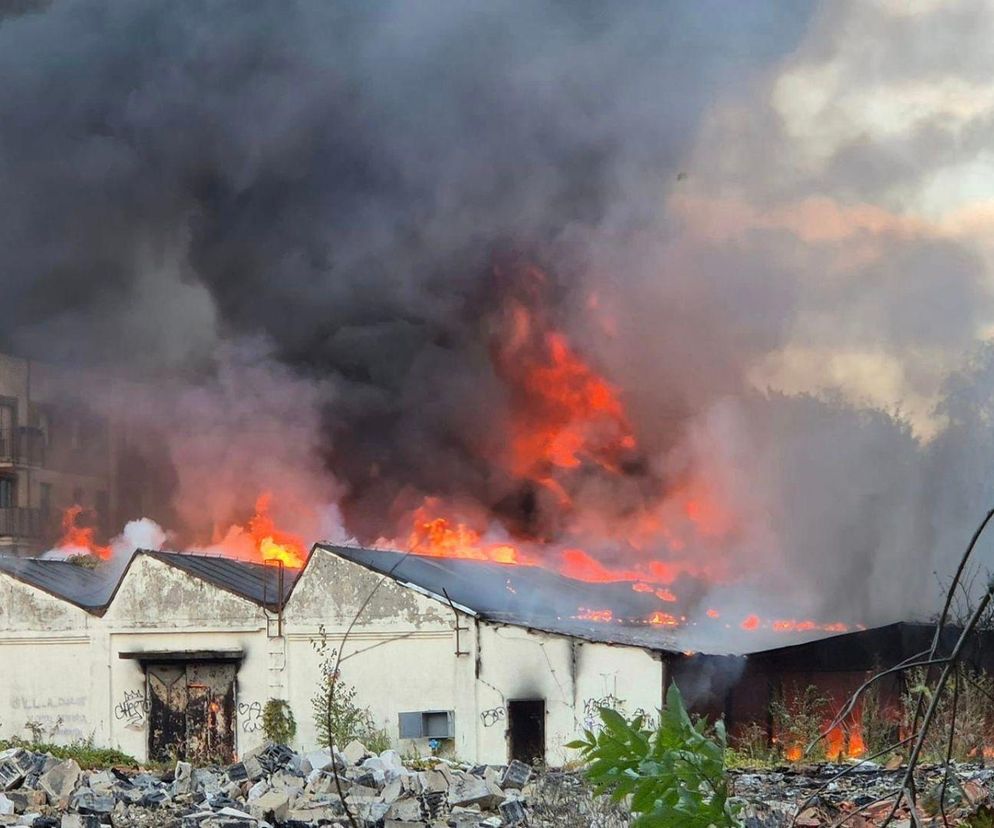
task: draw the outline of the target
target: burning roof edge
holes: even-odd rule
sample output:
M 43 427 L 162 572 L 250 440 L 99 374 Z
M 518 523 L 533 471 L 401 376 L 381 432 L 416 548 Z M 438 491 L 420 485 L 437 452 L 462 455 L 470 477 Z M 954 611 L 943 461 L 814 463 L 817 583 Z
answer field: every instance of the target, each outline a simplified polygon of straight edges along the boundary
M 313 546 L 307 563 L 318 549 L 387 578 L 400 585 L 473 617 L 497 625 L 510 626 L 602 644 L 617 646 L 629 646 L 668 656 L 682 655 L 680 648 L 657 633 L 647 634 L 642 630 L 635 630 L 610 624 L 556 623 L 548 618 L 537 617 L 523 618 L 511 612 L 500 613 L 472 606 L 473 601 L 465 598 L 458 602 L 448 595 L 448 589 L 443 585 L 420 582 L 412 577 L 411 573 L 400 571 L 404 562 L 412 559 L 431 562 L 438 566 L 446 559 L 427 558 L 396 550 L 373 549 L 355 546 L 343 546 L 320 541 Z M 547 576 L 567 583 L 573 580 L 542 570 Z M 382 565 L 373 557 L 383 555 Z

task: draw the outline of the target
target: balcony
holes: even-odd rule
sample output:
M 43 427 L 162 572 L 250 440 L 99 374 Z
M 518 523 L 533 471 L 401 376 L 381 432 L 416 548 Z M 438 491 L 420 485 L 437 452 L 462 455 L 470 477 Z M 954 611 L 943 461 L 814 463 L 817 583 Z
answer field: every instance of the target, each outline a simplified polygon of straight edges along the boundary
M 25 465 L 42 466 L 45 461 L 45 436 L 43 431 L 33 427 L 22 426 L 0 428 L 0 466 Z
M 11 508 L 0 508 L 0 538 L 31 539 L 40 538 L 42 533 L 42 515 L 40 509 L 34 508 L 13 507 Z

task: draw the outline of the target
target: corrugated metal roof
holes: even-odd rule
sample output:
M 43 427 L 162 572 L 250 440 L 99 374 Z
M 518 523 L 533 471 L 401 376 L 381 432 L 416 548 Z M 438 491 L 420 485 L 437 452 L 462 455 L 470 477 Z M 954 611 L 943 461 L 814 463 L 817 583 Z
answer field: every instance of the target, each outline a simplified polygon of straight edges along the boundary
M 64 561 L 5 557 L 0 557 L 0 570 L 25 583 L 91 612 L 97 612 L 104 607 L 116 584 L 116 580 L 108 577 L 101 571 L 88 568 Z
M 589 583 L 568 578 L 542 568 L 471 560 L 417 556 L 395 552 L 318 544 L 321 548 L 373 571 L 386 575 L 399 582 L 413 586 L 471 610 L 481 617 L 494 622 L 546 631 L 597 642 L 631 645 L 658 651 L 676 652 L 680 649 L 666 628 L 634 620 L 648 617 L 660 608 L 660 601 L 652 595 L 633 592 L 630 583 Z M 600 622 L 581 619 L 581 608 L 593 611 L 612 610 L 613 620 Z

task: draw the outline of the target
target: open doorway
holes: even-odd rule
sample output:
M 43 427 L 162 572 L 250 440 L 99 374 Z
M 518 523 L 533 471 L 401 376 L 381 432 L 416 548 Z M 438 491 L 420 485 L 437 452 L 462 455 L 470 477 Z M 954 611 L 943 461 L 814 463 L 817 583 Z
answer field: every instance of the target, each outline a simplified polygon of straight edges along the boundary
M 510 701 L 507 703 L 508 723 L 509 758 L 530 764 L 545 762 L 545 701 L 540 699 Z

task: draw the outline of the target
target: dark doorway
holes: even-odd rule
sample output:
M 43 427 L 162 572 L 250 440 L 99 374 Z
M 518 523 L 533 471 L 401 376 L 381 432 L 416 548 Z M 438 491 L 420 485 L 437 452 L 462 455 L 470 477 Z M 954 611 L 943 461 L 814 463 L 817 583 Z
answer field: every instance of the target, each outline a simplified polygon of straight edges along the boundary
M 198 662 L 185 664 L 147 664 L 149 711 L 149 757 L 154 760 L 168 761 L 187 759 L 200 763 L 230 763 L 234 757 L 234 728 L 236 664 L 227 663 Z
M 509 701 L 507 705 L 509 750 L 511 760 L 518 760 L 529 764 L 545 762 L 545 701 L 541 700 L 529 700 Z

